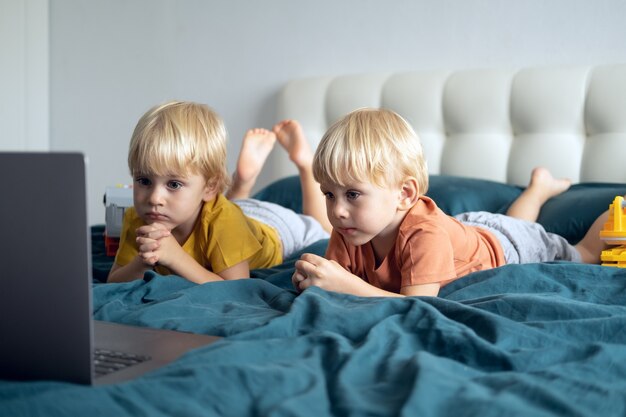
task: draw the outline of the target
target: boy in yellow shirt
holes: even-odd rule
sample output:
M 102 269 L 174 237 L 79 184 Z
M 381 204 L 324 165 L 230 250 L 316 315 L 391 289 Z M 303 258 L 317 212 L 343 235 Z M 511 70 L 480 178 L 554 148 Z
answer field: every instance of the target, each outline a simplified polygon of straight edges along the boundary
M 295 121 L 284 121 L 276 125 L 273 130 L 253 129 L 246 133 L 233 182 L 227 197 L 236 199 L 237 205 L 222 194 L 230 182 L 226 168 L 226 130 L 220 117 L 206 105 L 174 101 L 153 107 L 141 117 L 132 135 L 128 156 L 129 169 L 133 178 L 133 207 L 126 210 L 120 240 L 120 246 L 107 282 L 122 282 L 142 278 L 145 271 L 153 269 L 162 274 L 175 274 L 197 283 L 250 277 L 250 269 L 270 267 L 280 263 L 292 253 L 320 239 L 328 237 L 329 228 L 321 198 L 308 198 L 314 182 L 307 154 L 313 156 L 303 135 L 298 134 L 300 127 Z M 303 216 L 276 204 L 246 198 L 277 139 L 288 152 L 303 177 Z
M 315 153 L 313 164 L 314 175 L 326 197 L 327 214 L 333 229 L 325 258 L 312 254 L 305 254 L 297 261 L 292 280 L 296 289 L 303 290 L 311 286 L 318 286 L 333 291 L 363 296 L 437 296 L 441 287 L 471 272 L 492 268 L 509 263 L 522 263 L 564 260 L 598 264 L 604 245 L 598 234 L 607 218 L 606 212 L 595 221 L 583 239 L 574 247 L 562 237 L 545 231 L 536 221 L 541 207 L 549 198 L 566 190 L 571 185 L 567 179 L 555 179 L 546 168 L 536 168 L 526 189 L 511 206 L 506 215 L 481 212 L 464 213 L 455 217 L 445 215 L 426 194 L 428 186 L 428 173 L 420 142 L 415 132 L 402 117 L 389 110 L 363 109 L 349 114 L 337 122 L 326 132 Z

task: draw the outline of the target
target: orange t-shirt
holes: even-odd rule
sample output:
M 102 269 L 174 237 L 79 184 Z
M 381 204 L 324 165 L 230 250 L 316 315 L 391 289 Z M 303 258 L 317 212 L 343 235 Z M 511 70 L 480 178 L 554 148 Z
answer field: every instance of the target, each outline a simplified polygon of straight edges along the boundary
M 421 196 L 415 206 L 409 211 L 401 224 L 394 246 L 377 267 L 371 242 L 356 247 L 346 243 L 341 235 L 335 231 L 332 232 L 326 254 L 327 259 L 334 260 L 353 274 L 358 276 L 374 286 L 389 291 L 399 293 L 402 287 L 439 282 L 443 286 L 471 272 L 493 268 L 506 264 L 504 254 L 498 239 L 491 233 L 484 229 L 463 224 L 454 218 L 447 215 L 437 207 L 433 200 L 425 196 Z

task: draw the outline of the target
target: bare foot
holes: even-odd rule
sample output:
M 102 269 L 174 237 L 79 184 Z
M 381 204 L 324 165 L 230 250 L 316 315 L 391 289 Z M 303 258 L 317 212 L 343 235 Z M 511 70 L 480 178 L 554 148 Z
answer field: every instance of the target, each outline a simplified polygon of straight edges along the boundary
M 550 171 L 543 167 L 536 167 L 531 174 L 531 179 L 528 188 L 540 193 L 546 200 L 557 195 L 562 193 L 571 187 L 571 182 L 569 179 L 561 178 L 554 178 Z
M 529 185 L 511 205 L 507 211 L 507 215 L 528 221 L 533 222 L 537 221 L 542 206 L 551 198 L 567 190 L 571 185 L 571 181 L 567 179 L 555 179 L 548 169 L 539 166 L 532 171 Z
M 248 198 L 251 191 L 254 186 L 267 158 L 273 147 L 276 141 L 276 134 L 269 130 L 261 128 L 255 128 L 247 131 L 243 138 L 242 145 L 238 159 L 236 170 L 233 176 L 233 185 L 226 195 L 230 199 Z
M 313 158 L 313 153 L 309 144 L 303 132 L 300 124 L 295 120 L 284 120 L 273 126 L 273 131 L 276 135 L 278 141 L 287 152 L 290 159 L 296 166 L 299 170 L 308 169 L 311 167 Z

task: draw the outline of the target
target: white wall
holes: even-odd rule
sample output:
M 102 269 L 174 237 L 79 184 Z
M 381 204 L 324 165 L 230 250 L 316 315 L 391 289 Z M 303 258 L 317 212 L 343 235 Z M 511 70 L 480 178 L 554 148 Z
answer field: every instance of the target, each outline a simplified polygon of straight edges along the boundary
M 47 150 L 49 146 L 49 66 L 48 43 L 49 34 L 48 21 L 48 0 L 0 0 L 0 150 Z
M 136 120 L 153 104 L 174 98 L 207 102 L 224 117 L 230 132 L 229 167 L 233 169 L 243 132 L 253 126 L 270 127 L 275 121 L 274 110 L 277 93 L 287 80 L 300 77 L 334 74 L 418 69 L 495 67 L 626 62 L 626 2 L 619 0 L 389 0 L 267 0 L 263 1 L 171 0 L 55 0 L 50 3 L 50 143 L 53 150 L 83 150 L 90 157 L 91 223 L 102 223 L 104 218 L 101 196 L 106 185 L 130 182 L 125 161 L 127 144 Z M 271 174 L 263 178 L 262 185 L 272 179 Z

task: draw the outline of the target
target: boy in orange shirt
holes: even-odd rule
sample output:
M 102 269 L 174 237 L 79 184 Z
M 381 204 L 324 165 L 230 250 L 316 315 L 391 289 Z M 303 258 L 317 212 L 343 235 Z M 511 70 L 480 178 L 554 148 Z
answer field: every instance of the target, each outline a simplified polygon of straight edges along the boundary
M 524 263 L 563 260 L 599 264 L 601 250 L 605 247 L 598 235 L 606 219 L 606 213 L 596 220 L 581 242 L 572 247 L 563 237 L 547 232 L 536 221 L 541 206 L 550 198 L 566 190 L 571 185 L 567 179 L 555 179 L 545 168 L 536 168 L 533 172 L 529 185 L 504 215 L 482 212 L 473 212 L 451 217 L 443 213 L 432 199 L 425 196 L 428 186 L 428 172 L 418 137 L 409 124 L 396 113 L 386 110 L 362 109 L 349 114 L 337 122 L 326 132 L 315 153 L 313 164 L 314 175 L 326 197 L 327 214 L 333 229 L 325 258 L 306 253 L 297 261 L 292 280 L 296 289 L 303 290 L 311 286 L 362 296 L 437 296 L 441 287 L 471 272 L 493 268 L 509 263 Z

